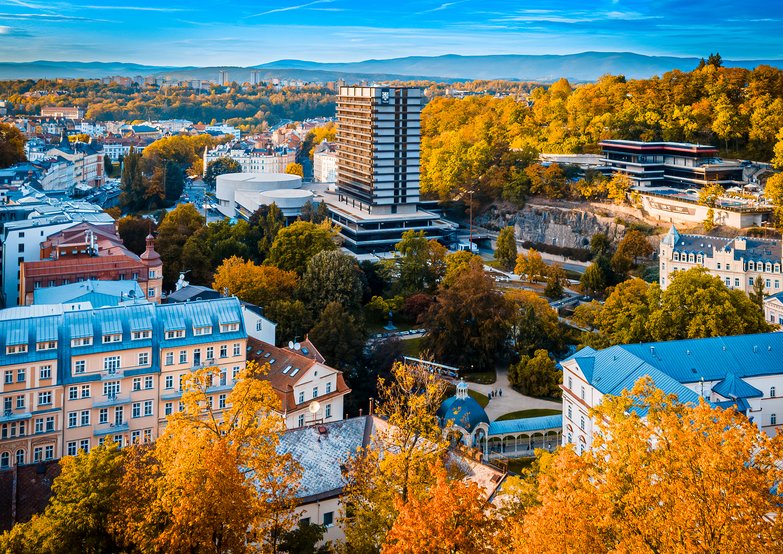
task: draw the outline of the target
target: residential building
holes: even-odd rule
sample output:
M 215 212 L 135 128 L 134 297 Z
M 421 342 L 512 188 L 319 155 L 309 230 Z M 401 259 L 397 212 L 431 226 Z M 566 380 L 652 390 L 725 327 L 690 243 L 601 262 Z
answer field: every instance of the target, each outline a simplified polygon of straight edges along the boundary
M 264 316 L 264 312 L 262 308 L 258 306 L 244 302 L 242 302 L 242 309 L 245 326 L 249 338 L 271 345 L 276 345 L 276 328 L 277 324 L 271 321 Z
M 32 304 L 77 304 L 88 303 L 95 308 L 107 306 L 116 306 L 126 302 L 130 303 L 147 302 L 146 295 L 137 281 L 131 280 L 104 281 L 92 280 L 87 280 L 63 285 L 36 289 L 34 292 Z
M 345 246 L 357 252 L 365 252 L 391 250 L 406 230 L 422 230 L 431 238 L 441 238 L 450 227 L 435 214 L 419 209 L 420 116 L 423 100 L 422 90 L 418 88 L 400 87 L 365 87 L 345 86 L 340 88 L 337 102 L 337 135 L 336 192 L 327 191 L 324 195 L 333 221 L 340 228 Z
M 41 243 L 54 234 L 83 222 L 88 222 L 107 232 L 114 232 L 115 226 L 114 219 L 99 207 L 88 203 L 68 201 L 70 202 L 43 202 L 35 203 L 35 208 L 25 219 L 5 222 L 0 237 L 2 244 L 2 299 L 5 307 L 15 306 L 19 300 L 21 268 L 23 262 L 39 261 L 41 257 Z
M 325 360 L 309 341 L 298 343 L 290 348 L 280 348 L 249 336 L 247 357 L 261 365 L 269 364 L 269 371 L 264 378 L 270 382 L 281 403 L 281 415 L 285 418 L 287 428 L 291 429 L 319 423 L 342 420 L 344 416 L 344 397 L 351 392 L 344 379 L 342 372 L 326 365 Z
M 563 426 L 562 433 L 564 444 L 573 444 L 579 453 L 591 448 L 596 426 L 588 411 L 598 406 L 605 395 L 618 395 L 631 388 L 642 377 L 649 376 L 657 387 L 667 393 L 676 395 L 680 402 L 697 403 L 701 397 L 716 406 L 736 410 L 745 415 L 763 431 L 774 437 L 779 427 L 778 415 L 783 413 L 783 333 L 759 334 L 622 345 L 596 350 L 586 347 L 560 363 L 563 373 Z
M 767 296 L 764 300 L 764 312 L 765 320 L 772 325 L 777 326 L 777 331 L 783 331 L 783 291 Z
M 0 419 L 0 469 L 73 455 L 80 450 L 88 451 L 108 437 L 122 445 L 155 440 L 165 425 L 166 417 L 180 408 L 183 377 L 196 369 L 215 366 L 221 372 L 209 391 L 217 411 L 225 407 L 226 398 L 245 362 L 247 336 L 244 329 L 239 301 L 234 298 L 179 304 L 131 304 L 95 309 L 83 306 L 42 305 L 21 307 L 0 311 L 0 393 L 4 407 Z
M 49 149 L 46 153 L 46 157 L 60 157 L 74 164 L 73 175 L 75 186 L 82 185 L 88 187 L 99 187 L 105 183 L 103 149 L 99 143 L 68 143 L 66 138 L 57 146 Z
M 273 174 L 284 173 L 287 166 L 296 161 L 296 151 L 285 146 L 275 147 L 262 141 L 254 142 L 247 140 L 235 140 L 217 146 L 211 150 L 204 149 L 204 171 L 206 172 L 209 163 L 223 157 L 231 158 L 240 164 L 243 173 L 264 174 Z
M 686 188 L 700 188 L 709 184 L 718 184 L 727 188 L 743 183 L 743 167 L 739 162 L 722 160 L 718 156 L 718 149 L 713 146 L 672 142 L 650 142 L 623 140 L 603 140 L 599 144 L 602 150 L 601 162 L 609 166 L 616 172 L 627 174 L 635 186 L 670 186 Z
M 300 486 L 297 492 L 297 511 L 301 521 L 325 526 L 324 541 L 344 541 L 344 528 L 341 519 L 341 495 L 346 484 L 344 469 L 346 462 L 361 448 L 370 446 L 374 441 L 379 440 L 389 427 L 386 421 L 370 414 L 360 417 L 291 429 L 281 435 L 278 452 L 291 455 L 302 469 Z M 458 467 L 464 480 L 476 483 L 485 501 L 493 502 L 505 478 L 504 472 L 475 460 L 457 450 L 449 450 L 445 458 L 446 467 Z
M 32 304 L 36 290 L 88 281 L 122 281 L 131 280 L 138 283 L 143 293 L 141 297 L 153 302 L 160 302 L 162 290 L 162 260 L 154 248 L 154 239 L 151 235 L 146 238 L 146 251 L 139 256 L 127 249 L 115 230 L 85 222 L 77 224 L 52 234 L 40 243 L 40 258 L 35 261 L 23 261 L 20 265 L 19 304 Z
M 84 118 L 85 113 L 83 108 L 74 106 L 73 107 L 63 106 L 49 106 L 41 108 L 41 116 L 45 117 L 64 118 L 72 120 L 80 120 Z
M 768 294 L 773 294 L 783 291 L 783 253 L 780 240 L 749 237 L 737 237 L 733 238 L 680 234 L 673 225 L 660 242 L 659 254 L 660 286 L 664 289 L 668 287 L 675 272 L 688 270 L 694 267 L 704 267 L 709 273 L 718 277 L 730 288 L 751 292 L 756 278 L 760 277 Z
M 316 182 L 333 183 L 336 181 L 337 161 L 337 155 L 336 144 L 328 142 L 325 140 L 315 147 L 313 158 L 313 180 Z
M 224 70 L 220 70 L 218 76 L 218 84 L 220 85 L 224 85 L 229 83 L 229 75 L 228 71 Z

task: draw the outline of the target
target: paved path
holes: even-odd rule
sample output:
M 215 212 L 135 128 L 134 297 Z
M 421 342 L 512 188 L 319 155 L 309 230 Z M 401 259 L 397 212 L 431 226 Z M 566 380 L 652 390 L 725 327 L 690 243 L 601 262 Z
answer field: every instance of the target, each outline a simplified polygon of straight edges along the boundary
M 468 383 L 470 389 L 481 393 L 487 395 L 492 391 L 502 389 L 502 396 L 497 396 L 491 399 L 485 410 L 491 422 L 499 417 L 508 413 L 521 410 L 545 408 L 550 409 L 562 410 L 562 404 L 559 402 L 554 402 L 522 395 L 511 388 L 508 379 L 507 369 L 498 370 L 496 382 L 490 385 L 485 385 L 474 383 Z

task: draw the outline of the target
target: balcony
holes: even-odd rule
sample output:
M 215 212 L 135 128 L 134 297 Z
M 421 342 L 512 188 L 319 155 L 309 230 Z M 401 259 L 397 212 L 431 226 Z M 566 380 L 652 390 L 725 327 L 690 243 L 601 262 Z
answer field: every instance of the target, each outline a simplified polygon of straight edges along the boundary
M 95 425 L 93 434 L 96 436 L 101 436 L 115 434 L 124 433 L 128 432 L 129 428 L 128 422 L 118 423 L 114 423 Z
M 131 398 L 129 394 L 122 395 L 118 394 L 110 394 L 96 397 L 96 399 L 93 403 L 92 407 L 95 408 L 108 407 L 121 405 L 131 403 Z
M 12 410 L 5 410 L 0 416 L 0 423 L 4 423 L 17 421 L 30 419 L 33 415 L 27 411 L 20 412 L 16 412 Z
M 99 373 L 101 381 L 108 381 L 122 379 L 127 376 L 140 374 L 140 370 L 145 370 L 151 373 L 159 371 L 153 365 L 147 365 L 141 366 L 137 365 L 135 366 L 129 366 L 109 369 L 105 369 Z

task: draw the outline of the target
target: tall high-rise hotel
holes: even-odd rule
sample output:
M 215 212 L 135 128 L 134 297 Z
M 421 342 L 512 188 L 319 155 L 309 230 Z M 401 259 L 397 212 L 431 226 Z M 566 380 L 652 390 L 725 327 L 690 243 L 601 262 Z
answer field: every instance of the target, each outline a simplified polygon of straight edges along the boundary
M 335 194 L 327 194 L 327 201 L 333 221 L 340 227 L 347 247 L 358 252 L 391 250 L 406 230 L 423 230 L 433 238 L 441 237 L 449 226 L 435 214 L 419 208 L 420 118 L 423 100 L 422 90 L 418 88 L 374 86 L 370 87 L 344 86 L 339 89 L 337 104 L 337 190 Z

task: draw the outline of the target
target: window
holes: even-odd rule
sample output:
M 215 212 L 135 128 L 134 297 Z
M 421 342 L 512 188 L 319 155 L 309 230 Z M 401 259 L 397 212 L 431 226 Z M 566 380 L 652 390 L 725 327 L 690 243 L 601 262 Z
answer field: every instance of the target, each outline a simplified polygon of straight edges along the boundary
M 168 340 L 179 338 L 183 338 L 185 335 L 185 331 L 182 329 L 179 330 L 165 331 L 165 339 Z
M 153 377 L 151 376 L 146 376 L 144 379 L 144 387 L 147 391 L 148 390 L 153 388 Z
M 149 270 L 149 279 L 154 279 L 156 274 L 155 270 Z
M 318 396 L 318 387 L 316 386 L 317 387 L 313 387 L 312 392 L 312 398 L 317 398 Z
M 104 358 L 104 370 L 110 374 L 116 373 L 116 372 L 120 367 L 120 356 L 111 356 Z
M 568 379 L 568 387 L 569 389 L 573 389 L 572 377 L 569 376 Z
M 91 395 L 91 389 L 90 385 L 82 385 L 81 390 L 81 398 L 89 398 Z
M 257 331 L 261 331 L 262 329 L 262 320 L 259 319 L 256 324 L 256 329 Z
M 753 261 L 749 261 L 748 264 L 748 270 L 752 271 L 755 270 L 755 264 Z
M 115 407 L 115 414 L 114 421 L 115 425 L 122 425 L 124 421 L 124 417 L 123 408 L 121 407 Z
M 76 338 L 72 339 L 71 343 L 72 347 L 76 347 L 87 346 L 92 345 L 92 341 L 93 341 L 92 337 L 84 337 L 82 338 Z
M 150 429 L 144 429 L 143 432 L 144 439 L 143 439 L 145 443 L 147 443 L 151 442 L 152 438 L 152 430 Z
M 232 370 L 232 380 L 235 381 L 236 381 L 239 374 L 240 369 L 239 366 L 235 366 Z
M 201 326 L 199 327 L 194 327 L 193 331 L 195 336 L 201 336 L 208 335 L 212 334 L 212 327 L 210 326 Z
M 770 397 L 774 398 L 776 395 L 776 389 L 773 385 L 771 388 L 770 386 Z
M 325 418 L 331 418 L 331 404 L 327 404 L 325 407 Z
M 331 382 L 327 382 L 325 386 L 325 394 L 327 394 L 331 393 L 332 387 L 332 386 Z
M 78 423 L 78 413 L 75 411 L 68 413 L 68 426 L 69 428 L 76 427 Z
M 173 410 L 173 403 L 171 402 L 166 402 L 164 406 L 164 414 L 167 416 L 171 415 L 171 414 Z
M 304 425 L 304 415 L 299 415 L 298 418 L 298 427 L 303 427 Z
M 118 381 L 103 382 L 103 394 L 109 398 L 113 398 L 120 393 L 120 382 Z
M 13 383 L 13 371 L 11 370 L 7 370 L 6 372 L 5 370 L 4 380 L 5 384 L 9 384 Z
M 144 401 L 144 410 L 143 412 L 145 417 L 154 415 L 153 414 L 153 401 L 151 400 L 148 400 Z
M 298 397 L 298 403 L 300 403 L 300 404 L 304 402 L 304 391 L 300 391 Z
M 167 352 L 165 358 L 165 365 L 173 365 L 173 352 Z
M 167 389 L 172 389 L 173 387 L 173 376 L 171 375 L 166 375 L 164 381 L 166 390 Z
M 147 330 L 143 330 L 145 331 L 136 331 L 132 332 L 131 336 L 131 340 L 137 340 L 146 339 L 150 338 L 151 334 L 151 331 Z
M 141 390 L 141 377 L 134 377 L 132 383 L 132 391 L 137 391 Z
M 82 439 L 81 441 L 80 439 L 79 449 L 84 451 L 85 453 L 89 452 L 90 446 L 90 440 L 88 439 Z
M 67 455 L 70 456 L 76 456 L 77 454 L 77 442 L 75 441 L 71 441 L 67 443 Z
M 47 365 L 45 366 L 41 366 L 39 370 L 40 378 L 41 380 L 50 379 L 51 379 L 51 365 Z
M 776 425 L 777 423 L 777 418 L 775 413 L 771 413 L 773 414 L 770 414 L 770 424 L 772 425 Z
M 155 288 L 149 288 L 148 291 L 148 297 L 154 297 L 155 295 Z
M 74 386 L 70 386 L 68 390 L 68 399 L 71 400 L 76 400 L 78 397 L 78 387 Z
M 739 278 L 735 278 L 734 281 L 734 285 L 735 287 L 739 287 L 740 285 L 740 280 Z
M 26 379 L 26 370 L 23 368 L 21 368 L 17 370 L 17 382 L 24 382 Z
M 567 416 L 569 420 L 572 419 L 572 407 L 569 403 L 569 405 L 567 405 Z
M 37 343 L 36 348 L 39 351 L 43 351 L 56 349 L 57 345 L 57 341 L 49 341 L 47 342 L 41 342 Z
M 84 360 L 78 360 L 74 362 L 74 373 L 77 374 L 82 374 L 85 372 L 86 368 L 86 361 Z
M 17 410 L 21 410 L 25 408 L 25 396 L 23 395 L 18 395 L 16 398 L 16 408 Z
M 325 512 L 323 516 L 323 525 L 327 527 L 329 527 L 333 526 L 333 512 Z
M 140 402 L 136 402 L 132 404 L 132 413 L 131 417 L 133 418 L 137 418 L 141 417 L 141 404 Z
M 218 398 L 218 409 L 222 409 L 226 407 L 226 394 L 220 394 Z
M 22 344 L 24 345 L 8 346 L 7 349 L 7 353 L 9 354 L 13 354 L 26 353 L 27 351 L 27 345 Z
M 220 348 L 220 358 L 226 358 L 227 356 L 227 345 L 221 345 Z
M 585 398 L 585 388 L 583 385 L 581 388 L 581 399 L 584 400 Z
M 50 417 L 46 417 L 46 430 L 47 432 L 51 432 L 55 430 L 55 420 L 54 416 L 48 416 Z
M 90 424 L 90 410 L 82 410 L 80 416 L 80 424 L 83 426 L 89 426 Z
M 42 447 L 35 447 L 34 450 L 33 461 L 37 463 L 41 461 L 42 457 L 43 451 Z
M 16 453 L 16 465 L 21 465 L 25 463 L 25 452 L 23 449 L 19 449 Z
M 12 399 L 9 395 L 9 397 L 4 398 L 3 405 L 4 412 L 8 414 L 12 411 Z
M 765 279 L 765 285 L 767 289 L 771 288 L 771 280 L 769 279 Z
M 52 391 L 47 391 L 45 392 L 38 392 L 38 406 L 45 405 L 52 405 Z
M 102 342 L 105 344 L 110 343 L 121 342 L 122 338 L 122 334 L 110 334 L 108 335 L 103 335 L 102 338 Z
M 131 444 L 138 444 L 140 440 L 140 436 L 141 434 L 140 430 L 135 430 L 131 432 Z
M 584 416 L 580 416 L 580 427 L 583 431 L 585 428 L 585 420 Z
M 233 348 L 233 356 L 240 356 L 241 352 L 241 347 L 239 343 L 234 343 Z
M 234 332 L 239 330 L 239 324 L 237 323 L 232 323 L 228 324 L 221 324 L 220 328 L 220 332 L 222 333 L 229 332 Z
M 149 353 L 147 352 L 142 352 L 138 354 L 138 365 L 141 366 L 145 366 L 149 365 Z
M 44 431 L 44 422 L 43 418 L 37 418 L 35 421 L 35 433 L 43 433 Z
M 187 362 L 187 351 L 183 350 L 181 350 L 179 354 L 179 363 L 182 364 L 186 364 Z

